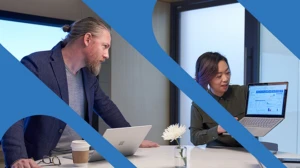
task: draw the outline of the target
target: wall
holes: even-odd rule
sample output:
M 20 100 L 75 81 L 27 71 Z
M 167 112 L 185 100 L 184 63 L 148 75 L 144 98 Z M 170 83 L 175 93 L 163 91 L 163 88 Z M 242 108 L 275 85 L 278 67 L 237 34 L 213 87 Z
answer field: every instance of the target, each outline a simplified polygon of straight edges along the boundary
M 162 74 L 130 45 L 116 32 L 112 31 L 112 53 L 111 57 L 112 65 L 112 98 L 132 125 L 142 125 L 149 124 L 153 125 L 147 137 L 147 139 L 155 141 L 161 144 L 166 144 L 167 142 L 162 140 L 161 136 L 164 130 L 168 126 L 169 120 L 169 82 L 166 77 Z M 161 2 L 158 2 L 155 7 L 153 15 L 153 29 L 159 43 L 166 52 L 169 53 L 169 4 Z

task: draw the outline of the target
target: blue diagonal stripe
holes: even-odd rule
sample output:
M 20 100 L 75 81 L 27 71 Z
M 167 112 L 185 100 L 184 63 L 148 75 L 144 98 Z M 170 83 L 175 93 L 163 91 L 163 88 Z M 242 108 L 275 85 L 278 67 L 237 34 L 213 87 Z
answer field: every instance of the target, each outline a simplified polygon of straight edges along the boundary
M 238 122 L 217 102 L 201 87 L 176 63 L 160 48 L 154 36 L 152 28 L 152 13 L 156 0 L 148 0 L 144 1 L 138 0 L 133 0 L 119 1 L 115 0 L 103 1 L 83 0 L 89 7 L 103 19 L 149 61 L 172 82 L 198 105 L 210 116 L 226 130 L 252 154 L 267 167 L 284 167 L 283 164 L 260 143 Z

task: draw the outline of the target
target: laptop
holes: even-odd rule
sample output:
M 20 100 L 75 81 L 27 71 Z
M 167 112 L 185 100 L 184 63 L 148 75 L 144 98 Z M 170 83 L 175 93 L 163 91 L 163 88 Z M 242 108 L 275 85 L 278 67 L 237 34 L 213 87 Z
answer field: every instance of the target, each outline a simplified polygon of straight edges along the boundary
M 253 136 L 259 137 L 263 137 L 273 129 L 280 123 L 284 120 L 285 116 L 286 106 L 288 87 L 288 82 L 272 82 L 268 83 L 264 83 L 248 84 L 248 89 L 246 109 L 246 113 L 244 118 L 239 121 Z
M 145 125 L 143 126 L 124 127 L 120 128 L 113 128 L 107 129 L 103 135 L 104 138 L 110 143 L 121 153 L 125 156 L 130 156 L 134 155 L 137 150 L 142 142 L 145 138 L 152 127 L 152 125 Z M 87 162 L 92 162 L 104 160 L 105 158 L 100 155 L 96 150 L 91 150 L 89 154 L 90 154 L 89 161 Z M 72 159 L 72 154 L 67 155 L 63 156 L 65 158 Z

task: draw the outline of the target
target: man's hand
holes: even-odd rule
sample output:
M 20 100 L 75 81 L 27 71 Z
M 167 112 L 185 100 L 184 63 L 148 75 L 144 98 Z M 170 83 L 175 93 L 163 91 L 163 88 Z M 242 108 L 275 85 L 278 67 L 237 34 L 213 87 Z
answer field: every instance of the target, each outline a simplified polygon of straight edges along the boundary
M 33 161 L 35 160 L 30 159 L 21 159 L 17 161 L 12 165 L 12 168 L 42 168 Z
M 144 140 L 140 145 L 139 147 L 142 148 L 146 148 L 159 147 L 159 144 L 156 143 L 148 140 Z

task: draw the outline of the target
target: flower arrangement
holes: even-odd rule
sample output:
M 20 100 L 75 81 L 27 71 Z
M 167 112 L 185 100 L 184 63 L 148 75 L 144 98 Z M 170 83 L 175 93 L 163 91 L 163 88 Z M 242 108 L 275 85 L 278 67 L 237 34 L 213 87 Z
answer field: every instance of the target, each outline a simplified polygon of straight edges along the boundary
M 162 136 L 164 140 L 170 140 L 170 142 L 174 141 L 174 140 L 176 141 L 178 145 L 177 149 L 180 149 L 180 155 L 184 162 L 184 166 L 186 166 L 186 155 L 185 157 L 183 151 L 187 149 L 186 148 L 182 148 L 179 143 L 178 140 L 178 138 L 182 138 L 182 136 L 186 131 L 186 127 L 185 125 L 173 124 L 175 125 L 171 125 L 167 128 L 165 130 Z
M 166 129 L 165 130 L 162 136 L 164 139 L 165 140 L 170 140 L 170 142 L 174 141 L 175 139 L 179 146 L 178 140 L 177 139 L 182 137 L 182 136 L 185 132 L 186 131 L 186 127 L 184 125 L 174 124 L 176 125 L 171 125 Z

